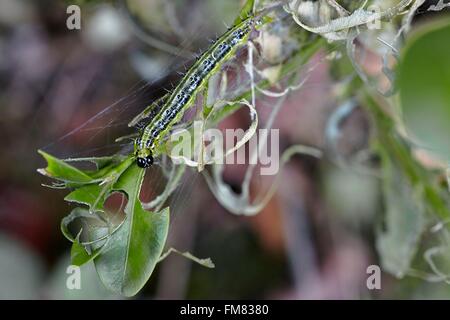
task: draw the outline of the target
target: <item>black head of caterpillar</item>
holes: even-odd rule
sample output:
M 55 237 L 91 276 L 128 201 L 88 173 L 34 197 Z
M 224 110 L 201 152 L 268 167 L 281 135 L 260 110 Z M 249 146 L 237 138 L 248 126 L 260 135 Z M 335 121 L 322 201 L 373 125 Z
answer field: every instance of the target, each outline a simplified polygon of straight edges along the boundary
M 150 155 L 148 155 L 148 156 L 144 158 L 145 157 L 137 157 L 136 160 L 136 164 L 141 168 L 147 168 L 151 166 L 153 164 L 154 160 L 152 156 Z
M 151 166 L 153 164 L 154 160 L 152 153 L 149 148 L 141 146 L 142 142 L 142 140 L 141 139 L 137 139 L 135 143 L 135 150 L 136 164 L 141 168 L 147 168 Z

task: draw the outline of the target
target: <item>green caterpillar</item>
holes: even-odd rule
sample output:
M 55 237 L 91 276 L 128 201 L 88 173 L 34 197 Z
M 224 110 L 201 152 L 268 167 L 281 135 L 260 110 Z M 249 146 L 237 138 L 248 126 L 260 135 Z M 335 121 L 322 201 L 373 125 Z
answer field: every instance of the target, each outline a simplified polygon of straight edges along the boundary
M 230 29 L 222 36 L 206 51 L 199 57 L 197 61 L 189 70 L 174 90 L 156 101 L 147 108 L 130 122 L 128 126 L 136 126 L 142 129 L 141 136 L 134 141 L 134 155 L 138 166 L 142 168 L 150 167 L 153 163 L 156 150 L 160 142 L 176 122 L 180 121 L 185 111 L 192 106 L 198 94 L 204 87 L 211 76 L 217 72 L 226 61 L 232 58 L 238 48 L 247 42 L 254 25 L 260 22 L 254 17 L 248 17 Z

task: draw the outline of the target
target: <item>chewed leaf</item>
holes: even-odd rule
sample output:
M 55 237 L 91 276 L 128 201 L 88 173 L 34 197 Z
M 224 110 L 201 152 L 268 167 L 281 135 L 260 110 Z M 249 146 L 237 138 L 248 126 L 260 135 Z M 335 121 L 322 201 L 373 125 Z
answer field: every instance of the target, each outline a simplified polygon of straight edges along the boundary
M 283 152 L 280 161 L 280 167 L 281 169 L 276 176 L 270 188 L 263 194 L 258 195 L 254 201 L 250 200 L 249 192 L 238 194 L 235 193 L 227 183 L 223 180 L 223 166 L 217 165 L 213 167 L 213 176 L 210 176 L 205 170 L 203 173 L 209 188 L 219 202 L 229 211 L 234 214 L 252 216 L 258 214 L 267 204 L 275 193 L 280 182 L 281 172 L 286 163 L 296 154 L 300 154 L 312 156 L 318 158 L 322 158 L 322 151 L 316 148 L 300 145 L 294 145 Z M 250 175 L 247 175 L 242 185 L 242 188 L 248 188 L 249 184 Z
M 94 251 L 89 253 L 86 249 L 84 245 L 82 245 L 79 241 L 79 237 L 77 237 L 73 243 L 71 249 L 71 261 L 72 265 L 81 266 L 86 263 L 91 261 L 101 253 L 103 246 Z
M 115 183 L 120 175 L 130 166 L 133 161 L 132 156 L 127 156 L 117 155 L 109 157 L 78 158 L 61 160 L 54 157 L 40 150 L 38 152 L 46 159 L 48 164 L 45 169 L 38 169 L 38 172 L 48 177 L 64 182 L 57 185 L 63 188 L 71 187 L 78 188 L 90 184 L 98 183 L 98 184 L 102 185 Z M 70 164 L 72 162 L 91 162 L 95 164 L 98 169 L 92 170 L 81 170 Z
M 91 183 L 93 180 L 93 178 L 84 172 L 70 165 L 65 162 L 50 155 L 41 150 L 37 151 L 46 159 L 47 163 L 47 167 L 44 169 L 38 169 L 38 172 L 42 174 L 50 177 L 55 179 L 70 183 L 78 183 L 82 184 Z
M 93 184 L 84 186 L 73 191 L 64 198 L 66 201 L 73 202 L 86 205 L 89 207 L 90 211 L 104 211 L 103 206 L 105 198 L 108 194 L 108 186 L 101 186 L 97 184 Z
M 96 157 L 75 158 L 72 158 L 64 159 L 65 162 L 90 162 L 95 164 L 98 170 L 99 170 L 114 163 L 117 163 L 124 159 L 124 156 L 118 155 L 112 155 L 114 156 Z
M 72 265 L 80 266 L 84 264 L 90 260 L 90 256 L 88 252 L 86 251 L 85 247 L 80 244 L 77 238 L 76 241 L 72 244 L 71 253 L 71 261 Z
M 172 253 L 176 253 L 203 266 L 207 268 L 215 268 L 215 266 L 211 259 L 212 258 L 203 258 L 205 259 L 198 258 L 193 255 L 189 252 L 181 252 L 178 250 L 174 248 L 170 248 L 167 252 L 162 255 L 158 261 L 159 262 L 160 262 L 166 258 Z
M 135 295 L 145 284 L 151 275 L 164 247 L 168 232 L 169 220 L 169 209 L 167 208 L 157 213 L 143 210 L 139 195 L 145 171 L 132 164 L 120 177 L 113 189 L 125 193 L 128 197 L 128 202 L 125 209 L 126 219 L 120 228 L 110 236 L 101 253 L 94 260 L 97 271 L 104 285 L 111 290 L 125 296 Z
M 211 152 L 205 152 L 207 148 L 204 148 L 204 130 L 205 124 L 198 122 L 194 123 L 193 135 L 196 135 L 194 139 L 190 139 L 185 139 L 187 130 L 181 130 L 175 133 L 171 138 L 174 141 L 182 141 L 180 143 L 170 146 L 171 149 L 169 153 L 170 158 L 177 164 L 183 164 L 192 167 L 197 167 L 199 172 L 202 171 L 203 166 L 208 164 L 221 163 L 230 155 L 243 146 L 254 136 L 258 126 L 258 114 L 255 108 L 251 103 L 244 99 L 237 101 L 219 101 L 215 103 L 219 104 L 231 105 L 233 106 L 237 104 L 244 105 L 249 109 L 251 123 L 242 136 L 233 146 L 221 153 L 215 154 L 211 154 Z M 190 157 L 190 143 L 191 145 L 193 140 L 194 144 L 194 153 L 192 157 Z M 215 111 L 209 113 L 208 117 L 214 118 Z M 179 134 L 179 138 L 175 136 Z M 197 127 L 200 129 L 195 129 Z
M 73 236 L 69 230 L 69 225 L 78 219 L 82 220 L 83 219 L 90 219 L 95 220 L 102 224 L 106 225 L 106 223 L 100 219 L 100 218 L 97 214 L 93 214 L 91 213 L 87 210 L 83 208 L 76 208 L 72 210 L 70 214 L 62 219 L 60 227 L 63 234 L 68 240 L 72 242 L 77 242 L 76 237 Z

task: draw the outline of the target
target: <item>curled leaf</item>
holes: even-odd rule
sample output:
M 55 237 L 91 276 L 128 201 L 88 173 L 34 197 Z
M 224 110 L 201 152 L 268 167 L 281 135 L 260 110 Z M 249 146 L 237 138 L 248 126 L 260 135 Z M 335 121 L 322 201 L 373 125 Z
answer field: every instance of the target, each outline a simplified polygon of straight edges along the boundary
M 214 264 L 210 258 L 201 259 L 196 257 L 189 252 L 181 252 L 178 250 L 174 248 L 170 248 L 169 250 L 162 255 L 158 261 L 159 262 L 163 261 L 166 258 L 172 253 L 174 253 L 178 254 L 203 266 L 209 268 L 215 268 Z
M 139 197 L 145 171 L 134 164 L 127 169 L 114 186 L 113 190 L 123 192 L 128 196 L 128 202 L 125 209 L 126 217 L 119 230 L 109 237 L 101 253 L 93 260 L 100 278 L 108 289 L 125 296 L 133 296 L 142 288 L 150 277 L 158 260 L 162 253 L 167 237 L 169 222 L 169 207 L 159 212 L 150 212 L 143 209 Z

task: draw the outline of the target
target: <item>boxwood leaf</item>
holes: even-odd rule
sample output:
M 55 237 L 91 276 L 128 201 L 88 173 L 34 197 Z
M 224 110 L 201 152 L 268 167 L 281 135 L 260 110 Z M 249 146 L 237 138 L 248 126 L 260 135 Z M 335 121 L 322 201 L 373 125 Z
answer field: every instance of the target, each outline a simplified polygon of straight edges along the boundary
M 404 120 L 409 132 L 422 143 L 424 147 L 429 148 L 445 160 L 450 159 L 450 64 L 450 22 L 446 21 L 435 21 L 424 27 L 411 38 L 404 51 L 398 73 L 398 85 L 400 92 L 400 98 Z
M 42 174 L 58 180 L 74 183 L 81 183 L 79 184 L 87 183 L 91 183 L 94 179 L 89 175 L 75 167 L 67 163 L 62 160 L 56 158 L 45 152 L 41 150 L 37 151 L 46 159 L 47 163 L 47 167 L 43 169 L 38 169 L 38 172 Z
M 139 199 L 139 195 L 145 171 L 133 164 L 122 174 L 113 189 L 125 193 L 129 199 L 125 209 L 126 218 L 121 228 L 110 236 L 101 253 L 93 260 L 100 278 L 106 287 L 115 292 L 125 296 L 133 296 L 143 287 L 151 275 L 157 262 L 161 255 L 166 241 L 169 223 L 169 209 L 167 208 L 158 213 L 144 210 Z
M 108 188 L 108 186 L 101 186 L 97 184 L 90 184 L 92 185 L 87 185 L 76 189 L 67 195 L 64 199 L 70 202 L 75 202 L 79 204 L 83 204 L 88 206 L 90 211 L 103 211 L 104 200 L 107 195 L 105 188 Z
M 380 255 L 382 265 L 384 270 L 399 278 L 403 277 L 407 272 L 418 248 L 419 242 L 426 224 L 425 213 L 425 206 L 423 203 L 423 190 L 412 185 L 404 175 L 400 167 L 385 153 L 381 153 L 382 157 L 383 173 L 383 191 L 385 211 L 384 223 L 385 231 L 378 230 L 376 246 Z

